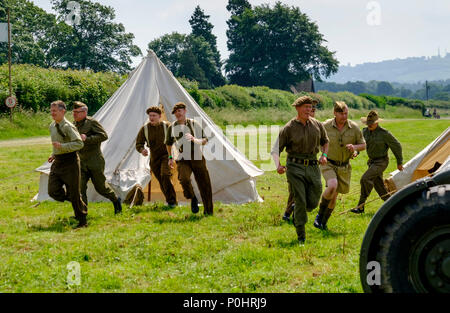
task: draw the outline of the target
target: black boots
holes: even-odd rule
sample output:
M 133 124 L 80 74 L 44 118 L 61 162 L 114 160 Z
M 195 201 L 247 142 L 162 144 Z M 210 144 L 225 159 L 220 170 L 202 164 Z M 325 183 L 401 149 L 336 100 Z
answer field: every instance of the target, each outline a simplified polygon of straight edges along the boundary
M 322 230 L 326 230 L 328 229 L 327 226 L 328 219 L 329 219 L 334 209 L 328 208 L 327 209 L 327 210 L 322 219 L 322 224 L 321 222 Z
M 120 196 L 116 201 L 113 202 L 114 208 L 114 213 L 117 214 L 118 214 L 122 212 L 121 200 Z
M 351 212 L 356 214 L 360 214 L 364 213 L 364 202 L 362 202 L 360 201 L 357 206 L 357 207 L 354 208 L 350 210 Z
M 196 214 L 197 213 L 199 212 L 198 200 L 195 195 L 191 200 L 191 209 L 192 213 Z
M 77 226 L 75 227 L 78 228 L 87 227 L 87 220 L 85 215 L 83 216 L 82 216 L 76 219 L 79 221 L 79 222 Z
M 304 226 L 296 227 L 296 230 L 298 238 L 299 245 L 302 246 L 305 244 L 306 237 L 305 226 L 303 225 Z
M 314 223 L 314 227 L 315 227 L 322 230 L 326 230 L 326 223 L 331 213 L 329 214 L 324 223 L 324 219 L 325 217 L 328 213 L 328 206 L 331 200 L 328 200 L 326 199 L 322 196 L 321 202 L 319 206 L 319 211 L 315 219 Z

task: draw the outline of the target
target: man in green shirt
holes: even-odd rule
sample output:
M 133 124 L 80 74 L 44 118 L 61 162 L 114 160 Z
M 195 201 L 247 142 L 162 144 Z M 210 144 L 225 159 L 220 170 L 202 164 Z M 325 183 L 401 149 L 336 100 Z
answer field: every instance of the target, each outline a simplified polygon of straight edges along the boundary
M 75 216 L 79 223 L 76 228 L 87 226 L 86 215 L 87 217 L 87 207 L 81 198 L 80 189 L 80 160 L 77 153 L 84 145 L 82 140 L 75 126 L 65 119 L 66 105 L 63 101 L 59 100 L 51 103 L 51 114 L 53 121 L 49 127 L 53 149 L 52 155 L 48 158 L 48 162 L 52 163 L 48 183 L 48 195 L 57 201 L 63 202 L 66 200 L 71 201 Z
M 191 199 L 191 211 L 195 214 L 199 212 L 198 200 L 194 193 L 191 181 L 191 176 L 193 172 L 203 202 L 205 215 L 213 215 L 212 187 L 208 170 L 206 166 L 206 161 L 201 151 L 200 147 L 207 144 L 208 140 L 201 126 L 192 119 L 186 118 L 186 105 L 182 102 L 177 102 L 172 111 L 176 119 L 168 128 L 165 142 L 169 156 L 169 167 L 174 168 L 174 162 L 172 152 L 172 146 L 175 145 L 176 149 L 179 154 L 176 161 L 178 173 L 178 178 L 183 189 L 183 193 L 186 199 Z
M 146 112 L 149 117 L 149 122 L 140 129 L 136 139 L 136 150 L 144 156 L 148 156 L 149 152 L 145 147 L 146 143 L 150 150 L 150 168 L 160 185 L 161 189 L 170 208 L 177 206 L 176 193 L 171 180 L 172 175 L 171 170 L 168 164 L 169 158 L 165 143 L 165 139 L 169 123 L 160 120 L 162 112 L 160 108 L 152 105 Z
M 97 193 L 108 199 L 113 203 L 115 214 L 119 214 L 122 210 L 121 201 L 110 187 L 106 185 L 106 179 L 104 174 L 105 162 L 101 149 L 101 143 L 108 139 L 108 135 L 100 123 L 93 118 L 88 116 L 88 109 L 87 105 L 75 100 L 73 108 L 73 115 L 77 129 L 84 143 L 84 147 L 78 152 L 80 158 L 81 172 L 81 177 L 80 186 L 83 201 L 88 205 L 87 192 L 87 185 L 90 178 Z
M 361 121 L 368 126 L 363 129 L 363 135 L 366 142 L 367 152 L 369 158 L 368 163 L 369 168 L 363 175 L 360 180 L 361 190 L 358 206 L 351 210 L 352 213 L 360 214 L 364 212 L 364 205 L 372 190 L 374 188 L 382 200 L 386 201 L 390 197 L 383 181 L 383 173 L 389 164 L 388 149 L 390 148 L 396 158 L 398 170 L 402 171 L 403 169 L 402 162 L 403 164 L 402 148 L 400 142 L 387 130 L 378 125 L 381 120 L 380 120 L 377 111 L 370 111 L 367 118 L 361 118 Z
M 294 211 L 295 203 L 291 187 L 288 181 L 288 191 L 289 193 L 286 207 L 282 219 L 285 221 L 289 222 L 290 220 L 290 216 L 293 212 Z M 315 118 L 315 113 L 317 108 L 317 104 L 320 103 L 316 100 L 313 100 L 313 105 L 311 110 L 310 117 Z M 277 140 L 274 145 L 279 147 L 278 137 Z
M 310 117 L 311 111 L 314 101 L 310 96 L 302 96 L 293 103 L 297 111 L 297 117 L 288 122 L 279 133 L 279 147 L 274 146 L 271 153 L 279 174 L 286 173 L 294 198 L 295 203 L 293 223 L 296 228 L 297 236 L 300 245 L 304 245 L 306 237 L 305 230 L 305 225 L 307 221 L 307 212 L 310 212 L 316 208 L 318 204 L 322 190 L 322 185 L 320 172 L 318 164 L 326 164 L 327 160 L 328 144 L 329 141 L 327 136 L 326 131 L 321 123 L 315 119 Z M 280 154 L 286 147 L 287 155 L 286 167 L 280 164 Z M 320 148 L 323 153 L 317 161 L 317 154 Z

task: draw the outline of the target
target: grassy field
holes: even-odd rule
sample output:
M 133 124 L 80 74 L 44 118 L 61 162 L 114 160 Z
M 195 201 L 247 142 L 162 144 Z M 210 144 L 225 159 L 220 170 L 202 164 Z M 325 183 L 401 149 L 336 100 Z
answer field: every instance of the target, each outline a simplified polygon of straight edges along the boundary
M 291 107 L 286 109 L 268 108 L 262 108 L 255 110 L 243 110 L 231 108 L 215 109 L 205 108 L 205 112 L 209 115 L 218 126 L 223 127 L 230 124 L 250 125 L 258 125 L 263 124 L 268 125 L 277 124 L 281 125 L 296 115 L 295 109 Z M 4 140 L 18 138 L 26 138 L 36 136 L 44 136 L 48 135 L 48 127 L 51 122 L 51 118 L 49 112 L 41 112 L 23 111 L 21 112 L 14 112 L 13 118 L 13 122 L 10 122 L 9 114 L 0 114 L 0 140 Z M 418 119 L 422 118 L 420 111 L 405 107 L 389 107 L 389 109 L 380 111 L 381 117 L 385 119 L 410 118 Z M 363 116 L 367 116 L 369 110 L 360 110 L 350 109 L 349 116 L 351 119 L 358 120 Z M 326 110 L 318 110 L 316 114 L 316 118 L 322 121 L 333 116 L 332 109 Z M 66 115 L 69 120 L 74 120 L 70 111 Z
M 30 171 L 43 164 L 51 150 L 47 144 L 33 146 L 1 147 L 0 155 L 0 292 L 361 292 L 358 270 L 359 250 L 366 227 L 382 201 L 375 201 L 367 206 L 367 213 L 361 216 L 336 214 L 352 207 L 357 201 L 359 189 L 358 179 L 366 168 L 367 155 L 364 151 L 353 163 L 351 193 L 343 198 L 329 222 L 329 231 L 321 232 L 311 225 L 317 211 L 310 213 L 307 228 L 307 245 L 298 248 L 294 226 L 281 220 L 287 196 L 286 176 L 268 171 L 257 179 L 257 190 L 265 202 L 242 205 L 224 205 L 216 202 L 214 217 L 194 216 L 186 205 L 168 211 L 162 204 L 148 204 L 139 207 L 125 208 L 122 215 L 115 217 L 111 203 L 97 203 L 89 205 L 88 228 L 74 230 L 75 222 L 68 217 L 74 214 L 69 203 L 42 202 L 37 208 L 30 200 L 38 191 L 39 175 Z M 404 149 L 404 159 L 408 160 L 423 148 L 448 126 L 448 121 L 416 121 L 398 120 L 383 123 L 401 142 Z M 81 286 L 67 285 L 68 265 L 73 260 L 81 265 Z M 386 174 L 395 169 L 393 154 Z M 264 161 L 260 160 L 255 162 L 260 167 Z M 374 191 L 370 199 L 375 199 Z

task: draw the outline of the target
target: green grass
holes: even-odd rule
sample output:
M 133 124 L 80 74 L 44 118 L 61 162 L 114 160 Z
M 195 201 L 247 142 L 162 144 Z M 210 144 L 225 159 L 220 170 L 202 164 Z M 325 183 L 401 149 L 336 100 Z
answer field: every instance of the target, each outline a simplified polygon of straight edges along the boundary
M 35 113 L 31 111 L 14 111 L 13 116 L 12 122 L 11 122 L 9 113 L 7 114 L 0 114 L 0 140 L 31 137 L 38 136 L 44 136 L 49 135 L 49 126 L 52 120 L 49 112 L 39 112 Z
M 258 125 L 262 124 L 267 125 L 282 125 L 296 115 L 296 110 L 292 107 L 282 109 L 274 108 L 262 108 L 255 110 L 245 110 L 233 108 L 224 108 L 218 109 L 204 108 L 205 111 L 219 127 L 224 127 L 227 125 Z M 51 119 L 49 112 L 41 112 L 23 111 L 21 112 L 15 111 L 13 117 L 13 122 L 10 121 L 9 114 L 0 114 L 0 140 L 20 138 L 25 138 L 37 136 L 46 136 L 49 134 L 48 129 Z M 399 107 L 390 107 L 386 110 L 379 110 L 381 117 L 387 119 L 411 118 L 418 119 L 422 118 L 420 111 L 401 106 Z M 350 108 L 349 115 L 351 119 L 358 120 L 363 116 L 367 116 L 369 111 L 364 109 L 358 110 Z M 316 110 L 316 118 L 323 121 L 333 116 L 332 109 Z M 73 120 L 69 111 L 66 115 L 69 120 Z
M 307 245 L 302 248 L 298 248 L 294 226 L 280 220 L 287 197 L 286 177 L 275 172 L 267 172 L 258 178 L 257 185 L 258 191 L 265 201 L 243 205 L 224 205 L 216 202 L 214 217 L 194 216 L 186 205 L 168 211 L 160 204 L 148 204 L 130 209 L 125 207 L 123 215 L 114 216 L 112 203 L 95 203 L 89 205 L 88 228 L 74 230 L 75 222 L 68 217 L 74 214 L 69 203 L 42 202 L 37 208 L 30 200 L 38 191 L 39 173 L 25 173 L 41 165 L 52 150 L 47 144 L 28 147 L 3 147 L 0 152 L 0 292 L 362 292 L 358 272 L 359 250 L 366 227 L 382 201 L 377 201 L 367 205 L 367 213 L 361 216 L 336 214 L 352 207 L 357 202 L 359 187 L 358 180 L 365 170 L 367 157 L 364 151 L 353 163 L 351 193 L 340 202 L 329 222 L 329 232 L 322 232 L 311 226 L 316 212 L 310 213 L 307 228 Z M 382 123 L 403 143 L 405 161 L 423 148 L 448 126 L 448 121 L 400 121 Z M 81 264 L 81 286 L 69 287 L 67 283 L 67 264 L 73 260 Z M 395 162 L 391 153 L 391 162 L 385 174 L 395 169 Z M 260 166 L 264 161 L 258 160 L 256 164 Z M 374 192 L 369 199 L 375 199 Z

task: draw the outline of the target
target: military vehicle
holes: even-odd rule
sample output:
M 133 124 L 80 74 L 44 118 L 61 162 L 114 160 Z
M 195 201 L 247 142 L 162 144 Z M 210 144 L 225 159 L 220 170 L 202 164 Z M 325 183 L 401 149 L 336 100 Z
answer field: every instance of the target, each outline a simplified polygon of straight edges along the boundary
M 364 292 L 373 293 L 450 293 L 450 166 L 446 166 L 432 177 L 428 177 L 417 180 L 399 190 L 383 204 L 373 217 L 364 236 L 360 253 L 360 277 Z

